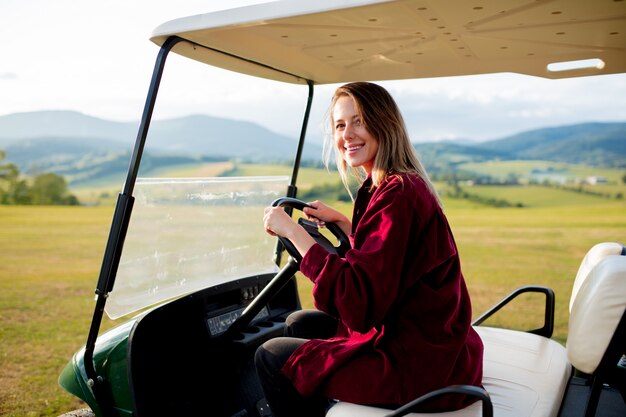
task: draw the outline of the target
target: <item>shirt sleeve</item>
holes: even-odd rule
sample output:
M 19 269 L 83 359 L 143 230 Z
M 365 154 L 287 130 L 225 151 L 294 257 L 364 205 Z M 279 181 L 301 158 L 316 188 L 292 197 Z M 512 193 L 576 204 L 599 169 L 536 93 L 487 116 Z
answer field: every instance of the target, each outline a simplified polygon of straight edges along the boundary
M 374 195 L 354 233 L 355 247 L 348 251 L 345 258 L 330 254 L 318 245 L 313 246 L 307 253 L 301 264 L 301 271 L 314 282 L 313 297 L 317 308 L 339 318 L 351 329 L 363 333 L 380 323 L 398 296 L 410 236 L 414 232 L 416 216 L 414 204 L 405 194 L 397 192 L 397 187 L 392 187 Z

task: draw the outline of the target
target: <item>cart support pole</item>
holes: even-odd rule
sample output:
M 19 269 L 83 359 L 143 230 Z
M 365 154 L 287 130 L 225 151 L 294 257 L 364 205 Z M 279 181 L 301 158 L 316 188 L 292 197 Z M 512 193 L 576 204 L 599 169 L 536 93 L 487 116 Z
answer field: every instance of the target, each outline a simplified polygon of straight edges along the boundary
M 308 93 L 307 103 L 303 120 L 298 146 L 294 163 L 287 197 L 291 197 L 293 198 L 297 197 L 297 188 L 296 183 L 301 161 L 302 154 L 312 105 L 314 90 L 313 81 L 307 79 Z
M 312 104 L 314 92 L 314 86 L 313 81 L 307 79 L 308 93 L 307 103 L 305 111 L 299 140 L 290 181 L 287 192 L 287 197 L 293 198 L 297 198 L 297 188 L 296 184 L 300 166 L 302 153 L 306 135 Z M 274 256 L 274 260 L 277 265 L 280 265 L 282 254 L 284 248 L 281 242 L 277 240 Z M 290 207 L 284 208 L 290 216 L 293 210 Z
M 142 117 L 133 152 L 123 193 L 119 194 L 96 289 L 96 304 L 85 349 L 84 358 L 85 369 L 88 379 L 88 383 L 91 388 L 102 415 L 107 417 L 116 415 L 113 406 L 110 388 L 107 382 L 97 373 L 93 359 L 94 350 L 104 312 L 107 297 L 113 287 L 131 214 L 134 201 L 132 194 L 136 180 L 143 151 L 167 55 L 174 46 L 183 39 L 176 37 L 171 37 L 164 43 L 157 57 Z

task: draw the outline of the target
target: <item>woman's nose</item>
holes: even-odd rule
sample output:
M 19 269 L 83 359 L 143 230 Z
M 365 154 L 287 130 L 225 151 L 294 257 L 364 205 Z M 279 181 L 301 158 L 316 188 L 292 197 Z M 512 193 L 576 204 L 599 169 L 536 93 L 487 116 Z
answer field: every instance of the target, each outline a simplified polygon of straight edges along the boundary
M 345 127 L 343 131 L 343 136 L 344 140 L 352 139 L 353 137 L 353 128 L 349 125 Z

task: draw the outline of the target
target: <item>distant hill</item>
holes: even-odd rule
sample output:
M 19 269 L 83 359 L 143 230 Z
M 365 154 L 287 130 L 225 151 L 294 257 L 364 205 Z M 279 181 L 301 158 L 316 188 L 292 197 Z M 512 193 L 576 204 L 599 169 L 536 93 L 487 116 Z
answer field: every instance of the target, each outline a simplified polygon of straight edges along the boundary
M 297 148 L 297 138 L 292 138 L 278 134 L 251 122 L 226 119 L 202 115 L 193 115 L 186 117 L 168 120 L 156 121 L 151 124 L 149 140 L 151 145 L 162 151 L 181 154 L 221 155 L 229 157 L 256 161 L 291 160 Z M 304 150 L 303 159 L 320 159 L 321 153 L 321 148 L 313 146 Z
M 208 154 L 217 155 L 225 155 L 236 158 L 289 159 L 297 146 L 296 138 L 291 138 L 271 131 L 254 123 L 202 115 L 194 115 L 185 117 L 166 120 L 153 120 L 150 126 L 146 148 L 151 151 L 200 155 Z M 39 111 L 41 112 L 17 113 L 0 117 L 0 147 L 5 148 L 10 145 L 19 147 L 24 139 L 39 141 L 44 139 L 48 147 L 52 145 L 49 138 L 54 138 L 62 148 L 67 145 L 62 143 L 68 139 L 80 139 L 85 141 L 84 146 L 92 145 L 96 148 L 101 148 L 98 142 L 117 146 L 116 141 L 125 144 L 128 148 L 133 148 L 138 129 L 139 122 L 117 122 L 101 119 L 71 111 Z M 319 157 L 321 149 L 307 150 L 307 157 Z
M 626 167 L 626 123 L 586 123 L 574 125 L 539 129 L 521 133 L 501 139 L 480 143 L 478 147 L 506 155 L 511 159 L 529 159 L 612 167 Z
M 442 170 L 449 170 L 449 167 L 468 162 L 482 162 L 497 159 L 511 159 L 508 153 L 495 150 L 485 149 L 474 144 L 443 141 L 445 142 L 438 142 L 416 143 L 414 146 L 423 162 L 427 165 L 428 171 L 433 173 Z
M 65 175 L 78 175 L 86 181 L 90 176 L 87 172 L 97 175 L 117 169 L 122 165 L 124 170 L 128 168 L 129 155 L 134 145 L 139 123 L 109 121 L 70 111 L 44 111 L 0 116 L 0 148 L 6 151 L 8 160 L 16 164 L 26 173 L 50 171 Z M 297 146 L 296 139 L 280 135 L 254 123 L 200 115 L 194 115 L 176 119 L 152 121 L 144 153 L 156 168 L 168 163 L 182 163 L 182 157 L 190 162 L 201 159 L 236 159 L 257 162 L 281 161 L 292 160 Z M 307 145 L 303 152 L 303 160 L 320 160 L 321 148 L 315 145 Z M 80 170 L 86 171 L 79 175 Z
M 117 122 L 101 119 L 72 111 L 39 111 L 10 114 L 0 117 L 0 147 L 17 140 L 45 137 L 65 138 L 100 139 L 112 140 L 130 144 L 134 141 L 139 123 Z
M 139 122 L 117 122 L 105 120 L 70 111 L 44 111 L 0 116 L 0 149 L 5 150 L 9 161 L 16 163 L 24 173 L 53 172 L 67 176 L 71 183 L 87 182 L 110 175 L 122 177 L 127 169 L 138 128 Z M 487 142 L 432 142 L 414 144 L 430 173 L 448 172 L 459 164 L 495 160 L 540 160 L 612 167 L 626 167 L 626 123 L 587 123 L 575 125 L 538 129 Z M 153 168 L 211 160 L 230 160 L 234 159 L 257 162 L 291 161 L 296 149 L 297 141 L 250 122 L 233 120 L 203 115 L 193 115 L 174 119 L 153 121 L 150 128 L 142 169 L 144 173 Z M 302 160 L 319 162 L 321 158 L 321 146 L 306 143 Z
M 626 123 L 586 123 L 581 124 L 538 129 L 495 140 L 483 142 L 475 142 L 465 141 L 461 143 L 451 141 L 418 143 L 414 145 L 429 170 L 434 173 L 453 169 L 457 165 L 469 162 L 482 162 L 492 160 L 538 160 L 608 167 L 626 167 Z

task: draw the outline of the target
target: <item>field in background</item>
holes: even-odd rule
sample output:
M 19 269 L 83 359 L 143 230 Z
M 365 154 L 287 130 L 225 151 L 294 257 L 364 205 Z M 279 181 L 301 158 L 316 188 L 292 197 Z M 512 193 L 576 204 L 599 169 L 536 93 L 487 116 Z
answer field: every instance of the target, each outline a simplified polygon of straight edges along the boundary
M 606 177 L 609 182 L 619 182 L 624 173 L 624 169 L 594 167 L 586 165 L 578 165 L 545 161 L 513 160 L 511 161 L 492 161 L 477 163 L 465 163 L 456 167 L 460 170 L 465 170 L 481 174 L 489 175 L 494 177 L 505 178 L 511 174 L 529 179 L 531 175 L 535 177 L 535 180 L 548 179 L 581 180 L 593 176 L 601 176 Z
M 290 166 L 278 164 L 272 165 L 256 165 L 238 164 L 231 162 L 221 162 L 217 163 L 206 163 L 194 165 L 189 164 L 178 167 L 169 167 L 165 169 L 151 172 L 147 177 L 196 177 L 233 176 L 253 176 L 257 175 L 270 176 L 291 176 L 292 170 Z M 92 186 L 72 188 L 72 193 L 76 195 L 83 205 L 106 205 L 113 206 L 118 195 L 122 190 L 124 185 L 123 181 L 119 183 L 112 182 Z M 337 181 L 337 173 L 320 169 L 306 168 L 300 168 L 297 184 L 299 188 L 306 189 L 321 183 L 333 183 Z
M 113 211 L 112 198 L 102 199 L 93 194 L 100 207 L 20 207 L 0 206 L 0 416 L 54 416 L 79 407 L 81 403 L 58 387 L 56 380 L 63 366 L 84 343 L 93 311 L 93 295 Z M 492 187 L 482 186 L 469 189 L 473 193 L 493 194 L 511 201 L 524 203 L 525 208 L 492 208 L 465 200 L 444 198 L 446 211 L 459 247 L 463 269 L 472 298 L 475 317 L 516 287 L 532 284 L 550 286 L 557 294 L 555 338 L 564 343 L 567 332 L 567 308 L 573 280 L 582 257 L 593 244 L 603 241 L 626 241 L 625 199 L 612 199 L 537 186 Z M 524 300 L 497 324 L 525 328 L 540 325 L 542 299 L 531 297 Z M 336 182 L 336 174 L 314 169 L 302 169 L 298 180 L 302 189 L 325 182 Z M 261 167 L 228 165 L 227 169 L 235 175 L 269 174 L 290 175 L 290 167 L 273 166 L 270 174 Z M 303 278 L 299 280 L 304 307 L 311 307 L 310 286 Z M 199 166 L 185 172 L 186 176 L 206 176 L 210 166 Z M 611 187 L 613 193 L 626 191 L 626 186 L 613 183 L 594 188 Z M 116 194 L 122 189 L 111 187 L 102 190 Z M 114 324 L 105 320 L 104 329 Z M 349 204 L 340 205 L 349 212 Z
M 84 345 L 94 305 L 94 290 L 113 212 L 110 207 L 64 207 L 0 206 L 0 416 L 53 416 L 79 407 L 80 403 L 62 391 L 55 382 L 63 367 L 80 346 Z

